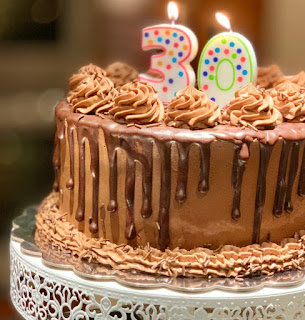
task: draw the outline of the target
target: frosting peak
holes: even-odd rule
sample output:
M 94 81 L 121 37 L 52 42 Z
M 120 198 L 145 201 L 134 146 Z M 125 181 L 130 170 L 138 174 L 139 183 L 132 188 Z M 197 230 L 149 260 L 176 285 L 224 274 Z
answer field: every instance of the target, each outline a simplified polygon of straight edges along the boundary
M 301 71 L 301 72 L 295 75 L 291 76 L 285 76 L 280 78 L 276 83 L 276 85 L 277 85 L 286 81 L 289 80 L 289 81 L 298 85 L 301 87 L 305 86 L 305 72 L 303 71 Z
M 286 81 L 279 84 L 270 92 L 273 98 L 275 106 L 282 114 L 285 120 L 295 122 L 301 122 L 305 121 L 305 101 L 304 90 L 297 84 L 290 81 Z
M 101 77 L 106 76 L 106 71 L 99 67 L 91 63 L 87 65 L 82 67 L 78 70 L 78 73 L 71 76 L 69 80 L 70 83 L 69 84 L 70 90 L 73 90 L 78 84 L 84 80 L 89 76 L 97 76 L 97 75 Z
M 108 111 L 114 104 L 114 98 L 117 94 L 117 90 L 115 89 L 113 84 L 111 80 L 100 73 L 96 73 L 94 74 L 84 74 L 83 80 L 74 86 L 69 85 L 72 88 L 68 95 L 67 101 L 72 104 L 73 111 L 85 114 L 100 114 Z
M 114 84 L 115 88 L 119 89 L 120 88 L 124 85 L 138 78 L 138 73 L 136 69 L 125 63 L 120 62 L 116 62 L 111 64 L 106 68 L 107 76 L 111 79 Z
M 168 106 L 167 114 L 165 119 L 165 123 L 170 126 L 195 129 L 211 127 L 215 126 L 220 119 L 220 109 L 218 105 L 214 102 L 208 99 L 205 93 L 199 90 L 195 89 L 192 85 L 188 85 L 187 87 L 177 92 L 176 97 L 172 99 Z
M 263 89 L 259 89 L 254 87 L 251 83 L 237 90 L 235 95 L 235 99 L 232 100 L 227 107 L 223 115 L 224 122 L 235 126 L 239 125 L 246 126 L 251 126 L 262 129 L 269 129 L 274 127 L 282 122 L 282 116 L 280 112 L 274 107 L 274 103 L 272 97 L 267 91 Z
M 162 102 L 158 99 L 157 94 L 155 90 L 152 86 L 142 82 L 136 81 L 126 84 L 122 87 L 118 95 L 115 99 L 115 103 L 114 107 L 110 110 L 110 114 L 113 115 L 115 121 L 121 123 L 131 123 L 144 124 L 155 123 L 159 122 L 163 119 L 164 113 L 164 108 Z
M 258 68 L 258 72 L 257 85 L 258 85 L 263 88 L 267 89 L 272 88 L 277 81 L 282 77 L 283 77 L 283 74 L 279 67 L 275 64 L 273 64 L 267 67 L 260 67 Z

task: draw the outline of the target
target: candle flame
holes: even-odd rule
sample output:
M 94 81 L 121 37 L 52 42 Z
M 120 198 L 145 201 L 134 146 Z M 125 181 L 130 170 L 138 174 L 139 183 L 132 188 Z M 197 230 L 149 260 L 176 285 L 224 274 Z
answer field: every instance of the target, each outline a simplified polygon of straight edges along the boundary
M 170 1 L 168 4 L 168 16 L 170 20 L 170 21 L 174 22 L 178 19 L 179 13 L 178 7 L 176 3 L 174 1 Z
M 229 18 L 225 15 L 223 13 L 217 12 L 215 15 L 218 22 L 220 24 L 224 27 L 229 30 L 231 30 L 231 24 Z

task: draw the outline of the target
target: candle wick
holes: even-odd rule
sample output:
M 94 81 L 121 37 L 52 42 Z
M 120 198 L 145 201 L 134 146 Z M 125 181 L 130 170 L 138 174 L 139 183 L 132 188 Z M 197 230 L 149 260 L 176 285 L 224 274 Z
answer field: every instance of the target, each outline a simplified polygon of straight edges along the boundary
M 169 19 L 171 20 L 171 25 L 175 25 L 175 19 L 173 18 Z

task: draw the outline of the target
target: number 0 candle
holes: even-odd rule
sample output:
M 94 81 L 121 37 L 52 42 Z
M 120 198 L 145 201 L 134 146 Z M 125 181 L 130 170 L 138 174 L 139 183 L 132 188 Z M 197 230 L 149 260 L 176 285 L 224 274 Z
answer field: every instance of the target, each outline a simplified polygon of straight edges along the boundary
M 167 103 L 175 96 L 176 92 L 191 84 L 195 85 L 196 77 L 195 73 L 190 64 L 196 55 L 198 50 L 198 42 L 194 33 L 187 27 L 180 25 L 175 25 L 174 22 L 178 17 L 178 9 L 174 2 L 170 2 L 168 6 L 168 15 L 173 24 L 163 24 L 149 27 L 142 29 L 142 48 L 144 51 L 153 49 L 162 50 L 162 53 L 151 56 L 150 71 L 158 76 L 153 76 L 146 74 L 139 74 L 139 80 L 146 82 L 154 86 L 158 93 L 158 95 L 162 102 Z
M 199 63 L 198 70 L 198 87 L 206 93 L 210 99 L 214 101 L 222 107 L 224 107 L 233 99 L 237 89 L 251 82 L 255 84 L 257 76 L 257 64 L 254 50 L 249 40 L 240 34 L 235 32 L 230 31 L 216 35 L 207 43 L 202 52 Z M 218 13 L 216 15 L 218 22 L 231 31 L 230 21 L 225 15 Z

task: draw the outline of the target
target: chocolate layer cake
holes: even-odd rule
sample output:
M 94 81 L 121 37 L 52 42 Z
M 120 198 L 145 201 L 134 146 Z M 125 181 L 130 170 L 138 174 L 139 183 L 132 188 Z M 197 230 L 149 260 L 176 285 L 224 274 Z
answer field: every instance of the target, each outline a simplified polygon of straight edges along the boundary
M 169 105 L 163 106 L 154 89 L 147 84 L 136 81 L 114 85 L 103 69 L 90 65 L 79 70 L 78 74 L 71 77 L 69 96 L 57 105 L 55 110 L 57 126 L 53 163 L 55 170 L 54 192 L 43 201 L 37 217 L 37 242 L 47 240 L 60 250 L 70 250 L 73 255 L 122 270 L 134 270 L 173 276 L 246 276 L 270 273 L 298 268 L 304 265 L 305 228 L 305 155 L 304 150 L 305 128 L 305 103 L 303 74 L 286 78 L 273 66 L 260 72 L 258 82 L 266 84 L 267 89 L 248 85 L 238 90 L 234 98 L 223 111 L 201 91 L 190 86 L 178 92 Z M 131 81 L 137 74 L 133 68 L 122 66 L 125 81 Z M 121 66 L 117 64 L 116 78 Z

